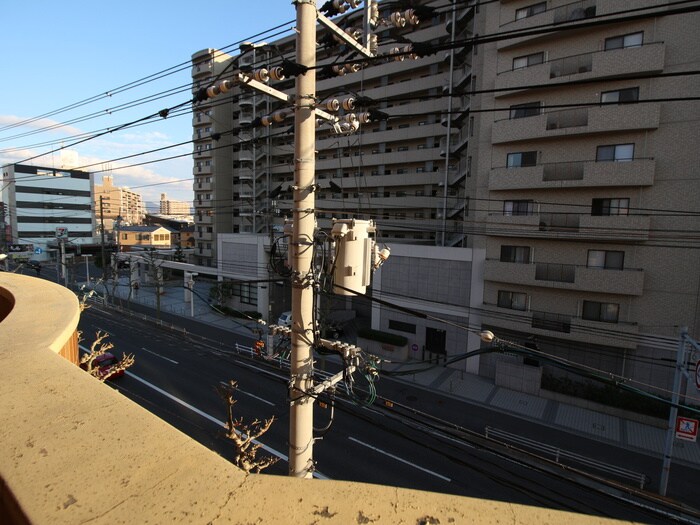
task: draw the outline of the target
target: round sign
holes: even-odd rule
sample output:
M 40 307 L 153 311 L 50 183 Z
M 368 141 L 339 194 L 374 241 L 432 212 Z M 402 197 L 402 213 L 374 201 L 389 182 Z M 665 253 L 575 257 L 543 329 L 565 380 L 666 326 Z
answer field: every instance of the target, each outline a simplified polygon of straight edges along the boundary
M 411 348 L 412 348 L 412 351 L 417 352 L 419 348 L 418 345 L 414 343 Z
M 695 377 L 696 386 L 700 391 L 700 360 L 697 361 L 696 366 Z

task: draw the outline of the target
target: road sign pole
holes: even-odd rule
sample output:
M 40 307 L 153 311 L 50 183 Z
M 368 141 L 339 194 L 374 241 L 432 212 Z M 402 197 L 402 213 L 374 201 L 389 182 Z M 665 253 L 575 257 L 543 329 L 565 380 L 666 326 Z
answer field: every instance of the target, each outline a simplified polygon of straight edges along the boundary
M 665 442 L 661 475 L 659 489 L 659 494 L 665 496 L 667 491 L 675 433 L 676 429 L 676 421 L 678 413 L 678 405 L 680 397 L 680 393 L 681 375 L 684 368 L 687 331 L 687 327 L 681 327 L 674 374 L 674 378 L 671 405 Z

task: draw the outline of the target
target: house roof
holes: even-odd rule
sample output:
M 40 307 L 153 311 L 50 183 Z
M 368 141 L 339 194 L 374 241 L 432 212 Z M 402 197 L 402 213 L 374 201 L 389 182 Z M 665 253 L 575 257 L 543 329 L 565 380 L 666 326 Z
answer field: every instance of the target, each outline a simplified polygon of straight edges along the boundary
M 152 233 L 159 230 L 165 230 L 170 233 L 176 233 L 176 230 L 169 228 L 165 226 L 157 225 L 151 226 L 124 226 L 120 228 L 120 231 L 125 232 L 147 232 Z

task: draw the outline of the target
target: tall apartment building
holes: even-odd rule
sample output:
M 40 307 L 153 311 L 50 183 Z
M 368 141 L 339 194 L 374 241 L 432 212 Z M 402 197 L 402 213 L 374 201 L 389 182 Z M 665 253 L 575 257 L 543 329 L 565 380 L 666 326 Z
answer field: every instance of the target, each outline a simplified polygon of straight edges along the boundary
M 191 216 L 191 206 L 189 202 L 183 201 L 179 201 L 167 199 L 167 194 L 161 193 L 159 208 L 159 212 L 161 215 L 176 216 Z
M 94 196 L 95 202 L 94 207 L 98 221 L 103 217 L 104 219 L 105 231 L 113 231 L 115 222 L 117 217 L 121 217 L 124 224 L 135 225 L 141 224 L 145 215 L 143 199 L 140 194 L 132 191 L 127 187 L 118 187 L 113 185 L 113 177 L 109 175 L 102 176 L 102 184 L 95 184 L 95 189 Z
M 328 226 L 331 217 L 375 219 L 382 242 L 473 249 L 461 267 L 474 273 L 465 293 L 480 295 L 463 301 L 470 311 L 469 324 L 491 329 L 505 339 L 537 346 L 541 351 L 667 389 L 673 369 L 658 362 L 672 358 L 679 326 L 687 325 L 691 334 L 700 334 L 700 273 L 696 255 L 700 154 L 696 146 L 700 123 L 697 102 L 667 100 L 699 93 L 697 77 L 662 75 L 698 69 L 698 14 L 674 15 L 658 0 L 641 0 L 628 17 L 629 4 L 618 0 L 549 1 L 503 0 L 499 2 L 424 2 L 437 8 L 431 18 L 398 33 L 412 41 L 437 45 L 455 41 L 454 47 L 420 58 L 374 64 L 338 77 L 319 69 L 318 100 L 350 93 L 372 98 L 390 118 L 362 125 L 358 132 L 344 137 L 319 128 L 316 145 L 316 211 L 320 228 Z M 278 102 L 238 84 L 229 94 L 206 100 L 195 108 L 195 220 L 200 229 L 195 252 L 199 264 L 216 264 L 215 235 L 220 232 L 269 233 L 292 211 L 290 198 L 270 199 L 276 189 L 287 189 L 294 177 L 292 117 L 266 128 L 245 127 L 284 107 Z M 294 39 L 274 41 L 276 48 L 251 44 L 234 58 L 209 49 L 193 55 L 193 89 L 205 87 L 233 60 L 232 68 L 279 65 L 279 52 L 293 59 Z M 468 369 L 493 378 L 499 356 L 487 355 L 470 361 Z M 343 49 L 318 46 L 319 65 L 332 65 Z M 396 46 L 396 30 L 378 31 L 380 54 Z M 276 88 L 292 94 L 293 78 L 269 83 Z M 448 355 L 465 349 L 454 333 Z M 391 15 L 388 3 L 380 8 L 383 19 Z M 478 46 L 468 45 L 472 37 L 483 38 Z M 383 286 L 397 281 L 384 275 Z M 439 271 L 432 255 L 431 271 Z
M 11 243 L 32 245 L 37 260 L 45 260 L 49 258 L 49 251 L 57 249 L 57 238 L 63 238 L 73 245 L 88 245 L 94 242 L 95 223 L 93 211 L 93 184 L 92 175 L 86 172 L 16 164 L 2 166 L 2 200 L 5 205 L 7 213 L 6 218 L 9 222 L 9 237 L 6 241 Z
M 324 125 L 317 130 L 316 174 L 320 186 L 316 198 L 319 226 L 329 226 L 331 217 L 374 218 L 378 225 L 383 239 L 434 245 L 443 243 L 442 230 L 448 229 L 446 244 L 457 245 L 463 242 L 461 228 L 466 208 L 465 175 L 459 173 L 457 160 L 444 157 L 449 126 L 444 116 L 451 102 L 455 108 L 467 100 L 452 101 L 443 94 L 450 79 L 462 86 L 470 73 L 463 48 L 434 53 L 419 59 L 373 63 L 357 72 L 339 76 L 322 69 L 317 76 L 317 98 L 356 94 L 376 100 L 374 108 L 388 114 L 390 119 L 367 124 L 351 135 L 337 135 Z M 291 215 L 291 198 L 269 198 L 277 188 L 287 190 L 293 179 L 293 108 L 245 86 L 236 85 L 230 93 L 206 100 L 195 107 L 193 138 L 195 142 L 195 221 L 199 230 L 195 255 L 201 265 L 216 264 L 215 239 L 216 233 L 267 233 L 283 222 L 284 215 Z M 193 91 L 206 86 L 226 67 L 255 69 L 280 64 L 279 53 L 294 60 L 295 38 L 291 37 L 274 42 L 275 50 L 261 43 L 242 45 L 240 55 L 231 57 L 209 48 L 193 55 Z M 452 20 L 453 10 L 436 1 L 431 4 L 443 6 L 415 27 L 409 25 L 399 31 L 414 41 L 447 42 L 450 37 L 445 25 Z M 318 63 L 330 67 L 344 47 L 319 46 Z M 268 127 L 247 127 L 258 119 L 277 111 L 286 111 L 287 119 Z M 386 26 L 379 33 L 379 53 L 384 54 L 397 45 Z M 275 89 L 294 94 L 294 78 L 268 82 Z M 347 22 L 347 27 L 362 23 L 362 10 L 358 10 Z M 459 2 L 457 13 L 464 19 L 474 10 Z M 382 17 L 388 18 L 393 11 L 381 7 Z M 319 42 L 327 34 L 318 29 Z M 454 235 L 455 225 L 459 225 L 458 235 Z
M 681 100 L 700 93 L 698 76 L 668 75 L 699 69 L 698 13 L 671 14 L 665 1 L 641 0 L 632 4 L 620 0 L 548 1 L 516 0 L 482 4 L 476 17 L 475 32 L 486 35 L 540 28 L 547 30 L 477 45 L 472 52 L 474 87 L 483 92 L 472 97 L 467 158 L 471 158 L 476 185 L 472 219 L 473 245 L 485 248 L 482 322 L 495 332 L 518 341 L 534 343 L 541 351 L 640 381 L 633 386 L 669 388 L 680 325 L 696 337 L 700 334 L 700 266 L 697 249 L 700 203 L 700 107 L 696 101 Z M 496 358 L 483 358 L 481 373 L 492 376 Z

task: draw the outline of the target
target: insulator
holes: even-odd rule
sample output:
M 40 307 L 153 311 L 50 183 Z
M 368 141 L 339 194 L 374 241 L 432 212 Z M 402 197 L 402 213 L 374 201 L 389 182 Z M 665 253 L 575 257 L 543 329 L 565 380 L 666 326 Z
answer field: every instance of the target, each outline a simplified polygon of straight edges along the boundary
M 397 47 L 395 47 L 390 50 L 389 54 L 392 55 L 396 55 L 394 58 L 395 61 L 402 61 L 405 59 L 404 55 L 400 54 L 401 53 L 401 49 Z
M 273 123 L 272 116 L 270 115 L 266 115 L 260 118 L 261 126 L 268 127 Z
M 401 28 L 405 26 L 406 22 L 406 20 L 400 12 L 391 13 L 390 20 L 395 27 Z
M 344 121 L 351 123 L 357 120 L 357 115 L 356 117 L 355 113 L 349 113 L 347 114 L 346 114 L 342 117 Z
M 344 66 L 340 65 L 334 65 L 332 68 L 333 71 L 339 76 L 344 76 L 346 72 Z
M 225 93 L 233 89 L 234 85 L 234 83 L 230 80 L 224 80 L 220 82 L 218 86 L 221 93 Z
M 413 59 L 417 59 L 419 57 L 414 53 L 412 52 L 413 50 L 411 45 L 410 44 L 406 46 L 405 46 L 402 51 L 407 54 L 407 58 Z
M 405 19 L 410 25 L 415 26 L 419 24 L 419 20 L 415 13 L 416 12 L 412 9 L 407 9 L 404 13 L 403 15 Z
M 325 122 L 324 119 L 319 119 L 321 118 L 317 119 L 316 119 L 315 123 L 316 127 L 317 128 L 321 127 L 324 123 Z
M 379 9 L 378 4 L 374 3 L 372 3 L 370 9 L 369 21 L 372 26 L 376 26 L 379 20 Z
M 347 0 L 350 7 L 350 8 L 354 8 L 353 9 L 358 7 L 362 4 L 362 0 Z
M 356 40 L 360 39 L 362 35 L 362 31 L 360 29 L 354 28 L 347 28 L 343 31 L 352 38 Z
M 355 98 L 353 97 L 347 97 L 342 100 L 342 106 L 344 110 L 351 110 L 355 109 Z
M 278 81 L 284 80 L 286 78 L 284 74 L 284 71 L 282 67 L 276 66 L 278 67 L 274 67 L 269 70 L 269 75 L 271 79 Z
M 378 38 L 376 34 L 371 34 L 369 37 L 368 46 L 370 53 L 375 54 L 377 53 L 378 49 Z
M 338 13 L 342 14 L 347 11 L 348 7 L 346 3 L 345 5 L 345 0 L 333 0 L 333 6 Z
M 255 71 L 253 75 L 254 79 L 260 82 L 266 83 L 269 81 L 270 77 L 269 71 L 265 68 L 261 68 L 261 69 Z
M 334 112 L 338 111 L 340 107 L 340 102 L 336 99 L 327 99 L 321 103 L 321 107 L 323 107 L 329 111 Z
M 287 112 L 283 110 L 279 110 L 272 113 L 271 117 L 273 121 L 278 123 L 284 121 L 287 116 Z
M 349 73 L 353 73 L 358 71 L 362 68 L 359 64 L 355 63 L 349 63 L 345 65 L 345 71 Z
M 209 98 L 211 98 L 216 96 L 221 93 L 220 92 L 219 88 L 216 86 L 211 86 L 207 88 L 206 92 Z
M 359 122 L 363 123 L 367 123 L 371 122 L 371 117 L 369 112 L 362 112 L 357 114 L 357 118 Z

